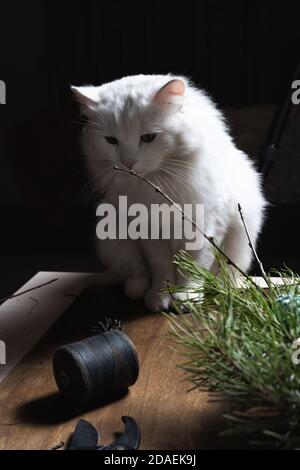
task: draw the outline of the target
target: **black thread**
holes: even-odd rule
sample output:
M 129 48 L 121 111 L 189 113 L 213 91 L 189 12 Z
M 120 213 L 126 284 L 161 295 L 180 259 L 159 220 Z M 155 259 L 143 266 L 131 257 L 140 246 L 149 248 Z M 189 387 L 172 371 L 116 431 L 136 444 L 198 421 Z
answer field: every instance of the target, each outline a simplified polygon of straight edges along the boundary
M 79 402 L 89 402 L 95 400 L 100 400 L 109 398 L 114 394 L 126 390 L 137 381 L 139 373 L 139 363 L 136 350 L 130 339 L 122 332 L 118 330 L 111 330 L 80 342 L 65 346 L 57 350 L 53 359 L 53 368 L 55 377 L 58 387 L 63 394 Z M 64 383 L 61 379 L 62 372 L 70 379 Z

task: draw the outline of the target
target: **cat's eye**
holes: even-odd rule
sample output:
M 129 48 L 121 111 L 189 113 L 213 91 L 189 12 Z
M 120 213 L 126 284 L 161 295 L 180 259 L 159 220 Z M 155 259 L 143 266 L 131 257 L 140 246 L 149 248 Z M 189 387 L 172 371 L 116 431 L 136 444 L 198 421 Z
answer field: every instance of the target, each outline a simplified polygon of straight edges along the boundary
M 118 145 L 119 142 L 118 141 L 115 137 L 107 136 L 109 137 L 105 137 L 105 139 L 109 144 L 114 145 Z
M 155 140 L 155 139 L 157 136 L 157 134 L 153 133 L 151 134 L 146 134 L 141 136 L 141 142 L 146 143 L 150 143 Z

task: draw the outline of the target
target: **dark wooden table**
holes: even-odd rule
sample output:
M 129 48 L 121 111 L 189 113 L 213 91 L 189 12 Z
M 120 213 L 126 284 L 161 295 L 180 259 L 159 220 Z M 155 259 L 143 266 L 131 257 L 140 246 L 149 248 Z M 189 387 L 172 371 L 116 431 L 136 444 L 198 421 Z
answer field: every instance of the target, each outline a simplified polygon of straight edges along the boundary
M 196 391 L 186 393 L 191 386 L 185 379 L 184 373 L 177 366 L 183 358 L 171 349 L 171 345 L 167 320 L 163 315 L 147 313 L 142 304 L 127 302 L 120 289 L 113 287 L 90 286 L 73 304 L 47 334 L 5 380 L 0 386 L 0 449 L 46 449 L 55 445 L 61 441 L 67 441 L 79 418 L 87 419 L 100 430 L 103 444 L 109 443 L 115 438 L 114 433 L 122 431 L 121 416 L 126 415 L 134 417 L 140 425 L 142 433 L 141 449 L 180 449 L 213 448 L 223 445 L 218 436 L 221 409 L 219 404 L 209 402 L 207 394 Z M 132 387 L 127 395 L 114 402 L 103 405 L 96 409 L 81 409 L 63 400 L 57 390 L 52 371 L 52 356 L 57 347 L 89 336 L 91 327 L 106 316 L 121 318 L 124 323 L 126 333 L 130 336 L 137 348 L 141 366 L 140 377 L 136 385 Z

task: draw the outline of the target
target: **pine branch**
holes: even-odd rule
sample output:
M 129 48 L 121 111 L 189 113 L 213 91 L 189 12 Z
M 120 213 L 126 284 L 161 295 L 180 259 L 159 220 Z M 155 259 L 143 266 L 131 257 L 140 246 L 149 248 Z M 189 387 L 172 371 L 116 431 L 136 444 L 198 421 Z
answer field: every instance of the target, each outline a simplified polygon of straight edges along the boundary
M 300 367 L 293 360 L 293 342 L 300 337 L 300 317 L 299 313 L 300 295 L 300 277 L 290 271 L 276 272 L 284 283 L 267 291 L 268 300 L 256 285 L 249 284 L 242 294 L 232 283 L 223 257 L 217 260 L 220 265 L 220 272 L 218 277 L 196 263 L 188 253 L 181 253 L 176 260 L 177 265 L 194 282 L 201 278 L 202 283 L 200 288 L 201 302 L 191 302 L 181 301 L 182 306 L 188 305 L 191 312 L 191 316 L 180 315 L 181 307 L 179 300 L 178 316 L 168 316 L 170 321 L 170 331 L 176 343 L 180 345 L 179 353 L 184 357 L 183 368 L 194 387 L 212 393 L 221 400 L 227 399 L 232 411 L 224 417 L 228 426 L 221 435 L 243 435 L 249 440 L 265 447 L 293 448 L 300 445 Z M 182 292 L 182 287 L 172 286 L 172 293 Z

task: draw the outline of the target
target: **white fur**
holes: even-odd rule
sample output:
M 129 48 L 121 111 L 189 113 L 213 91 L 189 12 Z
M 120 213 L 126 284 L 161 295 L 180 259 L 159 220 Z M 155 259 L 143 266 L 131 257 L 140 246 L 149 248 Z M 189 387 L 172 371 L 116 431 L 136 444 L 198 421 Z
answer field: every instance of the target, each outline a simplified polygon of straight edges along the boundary
M 265 202 L 261 191 L 260 178 L 248 157 L 236 147 L 229 134 L 221 114 L 207 95 L 192 85 L 186 78 L 167 75 L 139 75 L 126 77 L 99 87 L 73 88 L 89 121 L 83 133 L 83 146 L 96 190 L 104 194 L 105 202 L 116 204 L 120 195 L 127 195 L 130 203 L 142 203 L 148 206 L 153 203 L 162 203 L 166 201 L 145 183 L 129 175 L 117 173 L 113 168 L 114 163 L 125 169 L 123 163 L 131 159 L 135 162 L 133 169 L 158 185 L 175 201 L 181 203 L 200 203 L 205 205 L 205 232 L 219 243 L 224 243 L 224 251 L 241 269 L 248 271 L 252 257 L 238 211 L 238 202 L 242 207 L 252 241 L 255 245 L 262 224 Z M 129 298 L 144 298 L 147 306 L 154 311 L 169 307 L 170 299 L 168 295 L 159 295 L 167 282 L 181 284 L 185 282 L 176 271 L 172 260 L 175 253 L 184 246 L 184 241 L 172 240 L 109 240 L 98 242 L 99 256 L 110 273 L 110 280 L 124 283 Z M 185 97 L 177 96 L 167 102 L 159 102 L 157 93 L 174 78 L 185 83 Z M 192 253 L 199 263 L 214 270 L 214 259 L 207 241 L 201 251 Z M 157 138 L 152 143 L 140 143 L 140 135 L 158 133 Z M 119 145 L 115 146 L 106 142 L 104 136 L 112 136 L 118 139 Z

